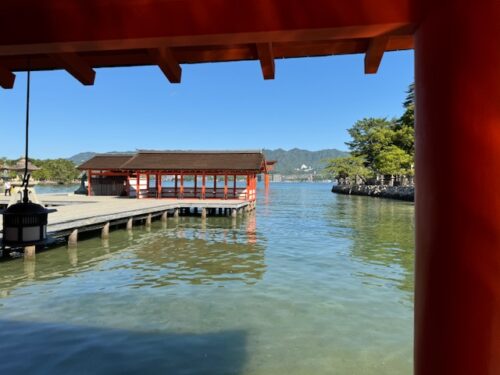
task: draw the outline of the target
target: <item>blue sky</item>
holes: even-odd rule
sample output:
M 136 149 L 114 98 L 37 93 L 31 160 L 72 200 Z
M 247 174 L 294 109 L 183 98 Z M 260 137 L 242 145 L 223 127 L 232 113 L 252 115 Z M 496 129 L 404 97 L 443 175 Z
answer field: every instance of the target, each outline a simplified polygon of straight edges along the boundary
M 98 69 L 95 86 L 83 86 L 65 71 L 32 73 L 31 124 L 30 155 L 37 158 L 69 157 L 79 152 L 90 151 L 100 152 L 142 149 L 221 149 L 300 148 L 314 150 L 329 148 L 346 149 L 344 142 L 349 139 L 346 130 L 358 119 L 371 116 L 384 117 L 398 116 L 403 112 L 402 105 L 407 87 L 413 80 L 413 52 L 386 53 L 377 75 L 364 75 L 362 55 L 282 60 L 276 60 L 276 80 L 263 81 L 258 62 L 221 63 L 183 66 L 183 82 L 179 85 L 170 84 L 157 67 Z M 25 91 L 26 73 L 19 73 L 13 90 L 0 90 L 0 155 L 17 159 L 24 151 Z

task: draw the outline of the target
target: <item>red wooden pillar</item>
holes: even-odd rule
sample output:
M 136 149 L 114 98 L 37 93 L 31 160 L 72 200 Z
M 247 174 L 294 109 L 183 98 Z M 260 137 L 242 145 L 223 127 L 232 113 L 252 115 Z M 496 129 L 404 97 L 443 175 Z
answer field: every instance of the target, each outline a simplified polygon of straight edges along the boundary
M 195 173 L 194 178 L 194 198 L 197 198 L 197 176 Z
M 140 173 L 141 172 L 137 171 L 136 176 L 136 199 L 139 199 L 140 197 Z
M 217 196 L 217 175 L 214 175 L 214 198 L 218 197 Z
M 175 198 L 179 197 L 178 196 L 178 176 L 176 172 L 175 176 L 174 191 Z
M 249 200 L 249 196 L 250 192 L 249 193 L 250 185 L 250 176 L 251 175 L 247 174 L 246 183 L 246 200 Z
M 227 197 L 228 193 L 228 177 L 227 172 L 224 176 L 224 199 L 225 199 L 229 198 Z
M 237 185 L 237 175 L 232 176 L 234 177 L 233 184 L 233 197 L 234 199 L 238 199 L 237 195 L 236 197 Z
M 441 375 L 500 374 L 500 44 L 500 2 L 496 0 L 448 0 L 432 1 L 426 0 L 427 11 L 415 36 L 416 85 L 416 254 L 415 315 L 415 375 Z M 468 184 L 472 179 L 480 184 Z
M 87 195 L 90 196 L 92 195 L 92 185 L 91 181 L 92 175 L 92 171 L 90 168 L 87 172 L 88 190 Z
M 148 172 L 146 175 L 146 198 L 149 198 L 150 180 L 150 175 Z
M 158 198 L 161 199 L 162 197 L 162 177 L 161 173 L 159 174 L 157 174 L 157 190 Z
M 184 174 L 185 173 L 181 172 L 180 181 L 180 190 L 181 198 L 184 198 Z
M 269 190 L 270 184 L 270 177 L 268 173 L 264 173 L 265 191 Z
M 202 194 L 201 198 L 204 199 L 205 199 L 206 193 L 206 176 L 204 172 L 202 175 Z

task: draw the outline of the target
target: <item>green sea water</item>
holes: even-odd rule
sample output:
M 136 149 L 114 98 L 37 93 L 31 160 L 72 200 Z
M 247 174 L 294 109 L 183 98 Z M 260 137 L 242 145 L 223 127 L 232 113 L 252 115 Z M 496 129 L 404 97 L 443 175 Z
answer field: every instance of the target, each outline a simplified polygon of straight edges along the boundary
M 271 374 L 301 375 L 322 374 L 402 375 L 412 373 L 414 226 L 414 206 L 409 203 L 371 198 L 333 195 L 328 184 L 272 184 L 269 196 L 260 189 L 257 213 L 234 220 L 230 218 L 170 218 L 166 226 L 154 221 L 151 228 L 135 227 L 131 233 L 121 228 L 111 232 L 110 239 L 88 238 L 79 242 L 76 248 L 59 247 L 37 254 L 35 261 L 13 260 L 0 262 L 0 373 L 49 374 L 232 374 L 256 375 Z

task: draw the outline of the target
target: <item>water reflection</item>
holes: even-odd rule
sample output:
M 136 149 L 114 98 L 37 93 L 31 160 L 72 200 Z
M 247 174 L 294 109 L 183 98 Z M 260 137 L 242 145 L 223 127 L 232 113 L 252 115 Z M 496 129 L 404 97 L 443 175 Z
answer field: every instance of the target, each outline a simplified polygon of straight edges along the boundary
M 354 196 L 336 196 L 328 211 L 329 223 L 334 229 L 334 235 L 351 239 L 350 252 L 353 258 L 360 260 L 363 264 L 372 265 L 365 270 L 361 270 L 356 273 L 372 285 L 394 284 L 401 290 L 407 292 L 407 296 L 412 299 L 414 280 L 414 207 L 411 203 Z
M 136 227 L 132 230 L 121 230 L 111 231 L 109 239 L 91 238 L 79 242 L 77 246 L 63 246 L 37 254 L 36 258 L 11 260 L 2 262 L 2 272 L 0 276 L 0 291 L 4 291 L 7 296 L 10 290 L 26 282 L 38 280 L 52 280 L 94 270 L 99 264 L 118 256 L 123 261 L 118 265 L 112 265 L 110 270 L 123 269 L 133 271 L 132 284 L 126 284 L 135 287 L 156 287 L 172 285 L 184 282 L 192 284 L 205 284 L 234 281 L 252 284 L 261 279 L 266 269 L 264 256 L 265 252 L 265 239 L 257 233 L 255 214 L 233 220 L 226 218 L 211 218 L 204 220 L 189 217 L 169 220 L 166 224 L 159 221 L 153 223 L 151 227 L 145 226 Z M 18 268 L 19 262 L 23 262 L 23 269 Z
M 134 250 L 134 256 L 138 259 L 130 264 L 121 265 L 125 267 L 130 267 L 141 271 L 140 276 L 134 286 L 153 286 L 158 287 L 186 282 L 192 284 L 208 284 L 225 281 L 241 281 L 249 284 L 253 284 L 262 278 L 266 268 L 264 260 L 265 248 L 262 240 L 258 239 L 255 216 L 238 221 L 240 228 L 234 229 L 232 220 L 229 224 L 227 218 L 221 219 L 204 220 L 183 218 L 177 227 L 164 230 L 160 229 L 150 236 L 143 237 L 140 243 Z

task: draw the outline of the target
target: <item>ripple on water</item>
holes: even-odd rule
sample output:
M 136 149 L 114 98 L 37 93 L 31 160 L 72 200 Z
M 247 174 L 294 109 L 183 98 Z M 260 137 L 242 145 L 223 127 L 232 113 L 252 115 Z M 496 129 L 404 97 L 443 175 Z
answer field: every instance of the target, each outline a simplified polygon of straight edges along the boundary
M 192 218 L 171 219 L 166 228 L 156 221 L 150 231 L 139 227 L 130 232 L 119 230 L 112 232 L 109 242 L 93 239 L 81 241 L 76 249 L 58 248 L 38 255 L 33 263 L 18 260 L 0 263 L 0 348 L 6 359 L 0 362 L 0 372 L 83 373 L 253 374 L 411 374 L 413 287 L 413 204 L 360 197 L 337 196 L 330 193 L 330 186 L 323 184 L 273 184 L 269 197 L 261 193 L 256 216 L 236 219 L 210 218 L 205 222 Z

